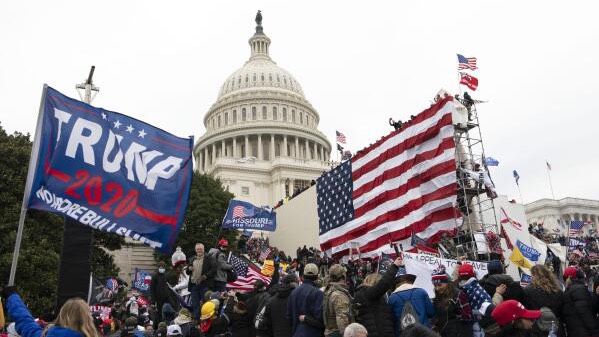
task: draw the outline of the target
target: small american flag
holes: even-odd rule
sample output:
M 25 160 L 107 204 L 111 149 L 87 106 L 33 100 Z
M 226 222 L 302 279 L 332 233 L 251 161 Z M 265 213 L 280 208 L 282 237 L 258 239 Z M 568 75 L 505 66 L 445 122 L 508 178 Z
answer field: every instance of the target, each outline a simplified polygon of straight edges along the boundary
M 247 209 L 245 207 L 241 206 L 235 206 L 233 209 L 233 215 L 232 213 L 233 218 L 240 218 L 249 217 L 253 216 L 253 210 Z
M 262 251 L 259 257 L 259 260 L 263 261 L 267 259 L 270 254 L 272 250 L 269 246 L 268 248 L 264 249 L 264 251 Z
M 570 232 L 569 230 L 570 235 L 577 235 L 581 233 L 582 232 L 582 228 L 585 224 L 585 222 L 583 221 L 578 220 L 574 220 L 570 222 Z
M 477 61 L 476 57 L 471 57 L 467 58 L 460 54 L 457 54 L 459 64 L 458 65 L 458 70 L 468 69 L 475 70 L 477 69 L 476 63 Z
M 346 136 L 342 133 L 338 131 L 336 131 L 336 140 L 337 142 L 342 144 L 346 144 Z
M 230 261 L 234 270 L 238 276 L 237 280 L 234 282 L 229 282 L 226 288 L 238 290 L 249 291 L 253 290 L 253 286 L 254 282 L 260 279 L 266 283 L 264 284 L 270 284 L 271 278 L 261 274 L 260 269 L 252 263 L 243 257 L 239 257 L 231 254 Z

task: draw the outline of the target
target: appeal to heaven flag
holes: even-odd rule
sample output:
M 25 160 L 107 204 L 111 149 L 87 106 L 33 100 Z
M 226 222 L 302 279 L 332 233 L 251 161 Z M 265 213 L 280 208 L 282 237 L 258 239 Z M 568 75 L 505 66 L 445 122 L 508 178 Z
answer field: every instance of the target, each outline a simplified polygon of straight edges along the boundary
M 65 215 L 95 229 L 128 237 L 168 253 L 177 237 L 187 205 L 192 175 L 192 153 L 193 139 L 177 137 L 151 125 L 122 114 L 95 107 L 68 97 L 53 89 L 45 86 L 31 158 L 25 195 L 28 202 L 28 207 Z
M 389 247 L 389 242 L 402 241 L 405 246 L 409 246 L 412 233 L 432 243 L 445 231 L 451 231 L 456 228 L 456 177 L 454 130 L 451 118 L 457 107 L 452 97 L 446 97 L 419 114 L 400 130 L 396 130 L 320 177 L 317 181 L 317 210 L 319 218 L 319 238 L 321 249 L 334 258 L 350 257 L 353 248 L 357 248 L 362 257 L 375 257 Z

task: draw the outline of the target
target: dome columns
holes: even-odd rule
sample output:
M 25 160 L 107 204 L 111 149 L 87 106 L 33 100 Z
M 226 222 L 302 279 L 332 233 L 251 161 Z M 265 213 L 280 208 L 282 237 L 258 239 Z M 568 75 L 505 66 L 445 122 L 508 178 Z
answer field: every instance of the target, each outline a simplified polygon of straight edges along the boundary
M 326 145 L 321 141 L 299 136 L 273 132 L 273 133 L 266 132 L 227 137 L 210 142 L 197 149 L 196 154 L 196 163 L 199 170 L 204 173 L 211 171 L 222 157 L 224 159 L 223 163 L 227 163 L 226 159 L 240 160 L 244 158 L 248 159 L 252 157 L 259 161 L 273 161 L 279 158 L 292 158 L 304 160 L 320 161 L 324 162 L 329 160 L 328 155 L 329 151 Z

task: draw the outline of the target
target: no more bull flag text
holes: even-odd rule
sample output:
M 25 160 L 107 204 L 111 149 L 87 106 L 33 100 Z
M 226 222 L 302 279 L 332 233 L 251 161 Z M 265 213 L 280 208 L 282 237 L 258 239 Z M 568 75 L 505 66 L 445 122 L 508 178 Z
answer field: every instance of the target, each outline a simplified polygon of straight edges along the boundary
M 232 199 L 229 203 L 228 209 L 222 224 L 222 228 L 231 229 L 246 229 L 270 231 L 276 231 L 276 213 L 268 209 L 256 207 L 252 203 Z
M 193 139 L 177 137 L 151 125 L 119 113 L 98 108 L 70 98 L 51 88 L 45 86 L 33 149 L 25 195 L 28 199 L 28 207 L 63 214 L 95 229 L 133 238 L 165 252 L 169 251 L 177 236 L 187 205 L 192 175 L 192 150 Z

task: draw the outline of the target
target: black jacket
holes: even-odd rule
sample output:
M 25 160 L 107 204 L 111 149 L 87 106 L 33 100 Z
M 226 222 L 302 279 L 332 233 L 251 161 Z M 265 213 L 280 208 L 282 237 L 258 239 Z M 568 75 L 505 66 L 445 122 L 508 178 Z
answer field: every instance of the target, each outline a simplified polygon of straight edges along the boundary
M 206 276 L 206 280 L 202 283 L 209 288 L 213 287 L 214 278 L 216 274 L 216 266 L 213 260 L 207 255 L 209 254 L 204 254 L 203 258 L 202 269 L 202 275 Z M 194 256 L 189 259 L 188 264 L 189 266 L 193 266 L 193 263 L 198 256 Z M 188 287 L 188 289 L 192 287 L 191 279 L 192 271 L 188 269 L 187 273 L 190 277 L 190 281 Z
M 549 293 L 539 288 L 532 286 L 525 287 L 524 290 L 525 297 L 522 303 L 527 309 L 532 310 L 538 310 L 542 307 L 549 307 L 559 320 L 561 317 L 563 302 L 563 292 L 553 293 Z
M 373 337 L 394 336 L 394 317 L 391 308 L 387 303 L 386 296 L 386 292 L 394 286 L 395 277 L 398 268 L 395 264 L 391 264 L 381 280 L 372 286 L 366 286 L 362 285 L 357 288 L 354 298 L 354 308 L 357 322 L 365 326 L 368 332 L 368 336 Z
M 599 336 L 599 319 L 596 311 L 593 307 L 593 298 L 585 285 L 582 281 L 574 280 L 572 284 L 567 288 L 564 294 L 564 301 L 562 311 L 562 322 L 565 323 L 568 337 L 580 337 Z
M 230 303 L 227 307 L 225 311 L 230 321 L 230 325 L 231 337 L 251 337 L 255 336 L 254 331 L 253 325 L 246 310 L 242 309 L 236 304 Z
M 436 332 L 437 330 L 442 337 L 473 337 L 473 322 L 462 320 L 460 316 L 462 309 L 458 298 L 459 294 L 459 290 L 457 288 L 452 299 L 444 301 L 436 297 L 433 303 L 435 310 L 435 316 L 433 320 Z
M 153 302 L 159 302 L 163 303 L 169 301 L 169 288 L 167 284 L 166 275 L 159 273 L 155 273 L 152 277 L 151 285 L 150 290 L 152 297 Z
M 509 275 L 505 274 L 495 274 L 491 275 L 487 274 L 480 280 L 480 284 L 487 293 L 492 297 L 493 297 L 497 287 L 502 284 L 505 284 L 507 287 L 506 293 L 503 295 L 503 299 L 506 300 L 513 299 L 523 303 L 524 295 L 523 289 L 520 285 L 519 282 L 515 282 Z
M 287 307 L 288 300 L 293 288 L 289 286 L 279 286 L 277 292 L 270 300 L 266 307 L 265 313 L 268 330 L 268 335 L 275 337 L 291 337 L 292 335 L 291 321 L 285 318 L 285 314 Z

